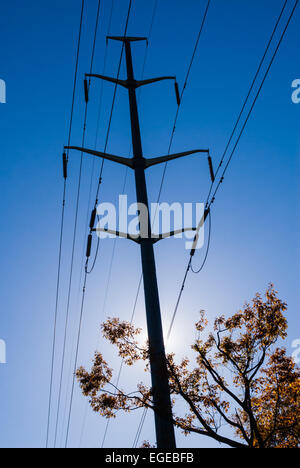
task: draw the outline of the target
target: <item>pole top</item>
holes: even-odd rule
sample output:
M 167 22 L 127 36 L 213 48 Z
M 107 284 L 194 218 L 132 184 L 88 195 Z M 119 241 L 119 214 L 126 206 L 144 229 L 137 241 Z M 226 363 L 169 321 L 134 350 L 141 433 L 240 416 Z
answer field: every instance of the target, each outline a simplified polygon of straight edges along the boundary
M 148 38 L 144 37 L 139 37 L 121 36 L 109 36 L 108 35 L 107 40 L 114 40 L 124 42 L 132 42 L 143 41 L 147 41 L 148 43 Z

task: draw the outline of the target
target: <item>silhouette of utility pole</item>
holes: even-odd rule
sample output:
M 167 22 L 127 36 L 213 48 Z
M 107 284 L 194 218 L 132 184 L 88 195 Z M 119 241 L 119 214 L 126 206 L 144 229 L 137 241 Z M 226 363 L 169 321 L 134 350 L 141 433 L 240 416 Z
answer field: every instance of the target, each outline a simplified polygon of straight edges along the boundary
M 175 77 L 168 76 L 140 81 L 136 81 L 134 77 L 131 48 L 131 42 L 147 40 L 146 38 L 128 37 L 109 37 L 108 39 L 124 42 L 125 46 L 127 73 L 127 81 L 94 74 L 85 75 L 89 77 L 99 78 L 122 86 L 128 89 L 130 110 L 133 151 L 133 158 L 125 158 L 74 146 L 65 149 L 76 150 L 122 164 L 134 170 L 136 187 L 137 202 L 144 205 L 147 209 L 146 219 L 140 217 L 140 234 L 138 238 L 132 237 L 128 234 L 113 231 L 109 229 L 94 228 L 96 213 L 92 214 L 91 231 L 105 231 L 121 237 L 126 237 L 140 244 L 148 331 L 151 374 L 152 382 L 153 401 L 155 412 L 155 423 L 158 448 L 175 449 L 176 443 L 172 415 L 172 411 L 163 333 L 154 251 L 154 244 L 161 239 L 189 230 L 197 230 L 192 228 L 175 231 L 164 235 L 152 236 L 149 214 L 149 207 L 145 174 L 145 170 L 149 167 L 195 153 L 209 153 L 208 150 L 196 150 L 157 158 L 147 159 L 143 157 L 137 102 L 136 89 L 142 86 L 164 80 L 174 80 L 177 98 L 179 104 L 179 95 L 177 82 Z M 87 254 L 89 258 L 91 243 L 91 235 L 89 241 Z M 86 99 L 88 97 L 86 88 Z

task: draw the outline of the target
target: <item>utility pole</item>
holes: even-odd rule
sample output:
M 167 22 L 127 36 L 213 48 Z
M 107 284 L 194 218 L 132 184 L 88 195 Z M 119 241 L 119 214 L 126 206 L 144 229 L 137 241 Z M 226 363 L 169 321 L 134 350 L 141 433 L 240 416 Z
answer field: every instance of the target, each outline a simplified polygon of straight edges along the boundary
M 121 237 L 127 237 L 140 245 L 144 286 L 149 346 L 153 398 L 157 444 L 159 449 L 176 449 L 176 444 L 172 414 L 172 410 L 168 377 L 168 373 L 163 332 L 154 251 L 154 244 L 164 238 L 188 230 L 197 230 L 195 229 L 184 229 L 156 237 L 152 237 L 151 226 L 149 215 L 149 207 L 145 171 L 149 167 L 195 153 L 209 153 L 209 150 L 196 150 L 150 159 L 143 156 L 136 92 L 138 87 L 164 80 L 175 80 L 176 94 L 179 102 L 178 86 L 175 77 L 163 77 L 140 81 L 136 81 L 134 77 L 131 48 L 131 43 L 136 41 L 147 40 L 146 38 L 128 37 L 108 37 L 108 39 L 124 42 L 125 47 L 127 71 L 127 80 L 121 80 L 93 74 L 85 76 L 102 79 L 123 86 L 128 90 L 130 111 L 133 152 L 133 158 L 125 158 L 74 146 L 65 148 L 76 150 L 122 164 L 134 170 L 135 178 L 137 202 L 147 208 L 147 219 L 140 219 L 140 235 L 138 239 L 126 234 L 109 230 L 94 229 L 95 217 L 95 212 L 92 216 L 91 231 L 97 231 L 101 230 L 115 234 Z M 90 256 L 91 238 L 90 234 L 87 256 Z M 89 97 L 86 91 L 86 100 Z

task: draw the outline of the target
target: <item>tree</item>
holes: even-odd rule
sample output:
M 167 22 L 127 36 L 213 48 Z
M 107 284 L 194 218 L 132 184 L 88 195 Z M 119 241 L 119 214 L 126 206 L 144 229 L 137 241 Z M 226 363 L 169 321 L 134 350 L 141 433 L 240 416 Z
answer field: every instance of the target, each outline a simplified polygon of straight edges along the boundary
M 190 359 L 184 359 L 176 363 L 174 354 L 168 354 L 167 360 L 174 415 L 173 420 L 175 426 L 181 429 L 187 435 L 194 433 L 206 436 L 233 448 L 297 448 L 300 440 L 300 420 L 299 413 L 300 391 L 300 372 L 291 358 L 287 357 L 285 349 L 275 348 L 276 341 L 286 338 L 287 322 L 284 313 L 287 307 L 278 297 L 271 284 L 264 297 L 257 294 L 251 304 L 247 304 L 237 313 L 230 318 L 220 317 L 214 321 L 214 332 L 207 334 L 208 323 L 202 310 L 196 327 L 199 337 L 192 346 L 196 359 L 196 365 L 193 369 Z M 138 408 L 153 408 L 151 389 L 140 383 L 135 393 L 127 393 L 112 384 L 113 373 L 101 353 L 96 352 L 91 372 L 87 372 L 84 368 L 77 369 L 77 377 L 84 395 L 89 397 L 91 406 L 94 411 L 107 418 L 115 418 L 118 411 L 130 412 Z M 149 371 L 148 347 L 140 347 L 138 340 L 141 330 L 135 329 L 133 325 L 115 318 L 109 320 L 101 326 L 104 338 L 117 347 L 119 354 L 127 366 L 131 366 L 138 361 L 145 361 Z M 180 398 L 185 402 L 187 410 L 184 416 L 176 415 L 176 404 Z M 224 424 L 232 430 L 223 431 Z

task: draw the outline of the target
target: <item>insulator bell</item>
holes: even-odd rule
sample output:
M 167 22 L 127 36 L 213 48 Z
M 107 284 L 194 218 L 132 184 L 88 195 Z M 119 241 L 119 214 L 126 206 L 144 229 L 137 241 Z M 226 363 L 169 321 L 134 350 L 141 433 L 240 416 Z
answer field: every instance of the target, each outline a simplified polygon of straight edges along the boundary
M 67 178 L 67 166 L 68 164 L 67 155 L 65 151 L 63 154 L 63 176 L 66 181 Z
M 86 256 L 88 258 L 90 258 L 91 254 L 92 241 L 92 237 L 93 237 L 91 233 L 88 237 L 87 247 Z
M 179 89 L 179 87 L 177 81 L 175 81 L 175 88 L 176 98 L 178 106 L 180 106 L 181 102 L 180 94 Z
M 84 82 L 84 86 L 85 102 L 88 103 L 89 101 L 89 88 L 87 79 L 85 79 Z

